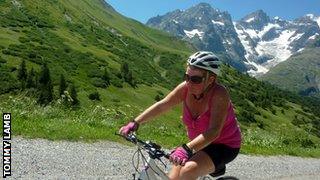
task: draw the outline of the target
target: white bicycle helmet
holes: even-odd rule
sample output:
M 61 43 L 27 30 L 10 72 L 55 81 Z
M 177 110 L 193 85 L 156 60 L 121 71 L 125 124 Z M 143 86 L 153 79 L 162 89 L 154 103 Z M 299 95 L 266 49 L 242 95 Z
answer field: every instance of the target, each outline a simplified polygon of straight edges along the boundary
M 215 54 L 211 52 L 207 51 L 198 51 L 189 57 L 187 61 L 189 66 L 190 65 L 193 66 L 210 71 L 217 75 L 221 74 L 220 73 L 219 66 L 221 63 L 221 62 Z

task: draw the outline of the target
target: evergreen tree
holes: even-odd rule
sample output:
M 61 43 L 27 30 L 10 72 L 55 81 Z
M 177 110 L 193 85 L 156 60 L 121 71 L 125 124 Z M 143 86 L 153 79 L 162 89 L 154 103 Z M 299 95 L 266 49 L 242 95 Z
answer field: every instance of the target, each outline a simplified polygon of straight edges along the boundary
M 128 63 L 124 62 L 121 67 L 121 72 L 123 78 L 124 76 L 124 79 L 129 72 L 129 67 Z
M 43 85 L 44 84 L 49 84 L 47 83 L 51 82 L 50 73 L 49 69 L 46 63 L 42 66 L 39 79 L 39 83 Z
M 39 79 L 39 81 L 40 95 L 38 101 L 41 104 L 45 104 L 45 105 L 49 103 L 53 100 L 53 87 L 51 81 L 49 68 L 48 68 L 47 64 L 44 64 L 42 67 Z
M 135 87 L 136 86 L 133 78 L 132 71 L 129 71 L 126 77 L 126 82 L 128 83 L 133 87 Z
M 26 82 L 27 78 L 27 73 L 26 64 L 25 60 L 23 60 L 20 65 L 18 69 L 18 76 L 17 76 L 21 83 L 21 89 L 23 90 L 25 87 Z
M 105 82 L 108 87 L 110 84 L 110 79 L 111 81 L 110 75 L 106 67 L 104 70 L 103 80 L 105 81 Z
M 74 105 L 78 105 L 79 104 L 79 100 L 77 98 L 77 93 L 74 85 L 72 84 L 70 88 L 71 95 L 70 93 L 70 95 L 72 99 L 73 100 L 71 104 L 74 106 Z
M 35 88 L 36 86 L 35 79 L 34 81 L 35 76 L 34 69 L 32 68 L 29 73 L 28 78 L 27 76 L 27 80 L 26 84 L 27 82 L 26 87 L 29 88 Z
M 25 60 L 23 60 L 18 69 L 18 79 L 21 81 L 26 81 L 27 77 L 27 73 L 26 64 Z
M 122 76 L 124 79 L 124 81 L 131 85 L 133 87 L 137 86 L 136 85 L 133 78 L 132 72 L 129 68 L 128 63 L 127 64 L 126 62 L 122 64 L 121 68 L 121 72 Z
M 60 81 L 59 86 L 60 84 L 59 89 L 59 96 L 63 95 L 65 90 L 67 89 L 67 84 L 65 78 L 63 74 L 61 74 L 60 77 Z

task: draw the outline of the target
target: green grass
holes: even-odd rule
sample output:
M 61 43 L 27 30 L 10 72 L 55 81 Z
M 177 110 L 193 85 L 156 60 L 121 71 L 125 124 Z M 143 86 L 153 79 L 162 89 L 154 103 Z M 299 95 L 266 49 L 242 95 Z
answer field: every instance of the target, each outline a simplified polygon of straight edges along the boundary
M 13 43 L 17 43 L 19 42 L 18 39 L 21 34 L 20 32 L 16 32 L 11 30 L 7 28 L 0 28 L 0 41 L 2 46 L 7 47 L 11 44 Z
M 154 87 L 142 86 L 135 90 L 128 87 L 118 91 L 113 87 L 100 91 L 103 102 L 89 101 L 85 93 L 81 92 L 78 94 L 82 104 L 81 108 L 75 109 L 67 108 L 58 101 L 46 107 L 39 106 L 33 98 L 26 97 L 24 93 L 20 95 L 5 96 L 1 95 L 0 112 L 12 112 L 12 133 L 16 136 L 22 136 L 28 138 L 43 138 L 53 140 L 62 140 L 92 142 L 99 140 L 109 140 L 124 143 L 122 139 L 114 135 L 120 127 L 143 110 L 145 108 L 155 102 L 153 98 L 160 87 Z M 311 137 L 304 131 L 287 122 L 287 120 L 279 118 L 279 122 L 270 123 L 275 120 L 270 117 L 268 126 L 273 130 L 263 130 L 254 126 L 248 127 L 242 132 L 243 139 L 241 153 L 246 154 L 275 155 L 288 155 L 320 158 L 319 138 Z M 151 140 L 167 148 L 172 148 L 181 144 L 187 141 L 185 130 L 180 118 L 182 107 L 178 106 L 171 111 L 157 118 L 146 124 L 142 125 L 137 134 L 143 139 Z M 314 146 L 308 146 L 309 139 L 312 139 Z

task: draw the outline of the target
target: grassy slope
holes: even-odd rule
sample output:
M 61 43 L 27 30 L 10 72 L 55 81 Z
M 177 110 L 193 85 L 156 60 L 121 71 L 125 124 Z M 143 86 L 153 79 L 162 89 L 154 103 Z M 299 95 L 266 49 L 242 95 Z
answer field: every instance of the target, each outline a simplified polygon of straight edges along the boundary
M 109 10 L 104 7 L 102 2 L 98 0 L 92 1 L 88 0 L 82 1 L 67 0 L 69 1 L 60 1 L 66 7 L 68 7 L 68 12 L 74 16 L 71 17 L 79 17 L 83 16 L 83 12 L 90 14 L 96 22 L 105 24 L 118 30 L 122 33 L 131 37 L 135 38 L 140 41 L 146 44 L 159 49 L 167 51 L 172 51 L 180 53 L 184 53 L 189 54 L 189 51 L 186 47 L 186 43 L 168 34 L 155 29 L 149 28 L 141 23 L 132 19 L 129 19 L 124 17 L 115 11 Z

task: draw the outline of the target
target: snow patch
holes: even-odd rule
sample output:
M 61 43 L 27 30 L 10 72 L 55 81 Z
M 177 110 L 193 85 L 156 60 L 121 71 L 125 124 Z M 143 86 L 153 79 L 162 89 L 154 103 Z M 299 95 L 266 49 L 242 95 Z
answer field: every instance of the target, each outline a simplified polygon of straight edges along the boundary
M 318 17 L 313 14 L 306 14 L 305 17 L 307 17 L 316 22 L 317 22 L 317 23 L 320 29 L 320 16 Z
M 198 30 L 198 29 L 194 29 L 190 31 L 184 30 L 184 33 L 190 38 L 192 38 L 197 34 L 201 40 L 202 40 L 204 32 Z
M 247 33 L 242 29 L 238 29 L 235 22 L 233 23 L 236 31 L 241 42 L 244 47 L 244 48 L 246 51 L 245 57 L 248 61 L 248 57 L 249 59 L 250 54 L 254 54 L 254 51 L 250 45 L 249 41 L 246 40 L 247 36 Z
M 225 39 L 227 40 L 223 41 L 224 44 L 232 45 L 232 43 L 229 39 Z
M 282 19 L 278 16 L 275 16 L 274 19 L 276 20 L 280 20 Z
M 246 22 L 249 23 L 253 21 L 254 21 L 254 17 L 247 19 Z
M 315 38 L 320 34 L 317 33 L 315 34 L 314 35 L 309 37 L 308 39 L 311 40 L 317 39 Z
M 292 41 L 300 39 L 300 37 L 305 33 L 299 33 L 301 34 L 297 34 L 296 36 L 293 36 L 289 38 L 290 42 L 292 42 Z
M 259 38 L 258 32 L 256 30 L 252 29 L 246 29 L 245 32 L 249 34 L 248 35 L 252 38 Z
M 260 31 L 260 32 L 253 29 L 247 29 L 243 30 L 253 39 L 255 38 L 259 38 L 261 39 L 263 35 L 269 31 L 270 29 L 275 28 L 279 28 L 277 29 L 281 28 L 279 24 L 273 24 L 269 23 L 265 26 L 264 27 L 262 31 Z
M 266 68 L 261 65 L 258 64 L 252 61 L 247 61 L 249 62 L 243 62 L 247 65 L 251 65 L 253 66 L 258 70 L 250 69 L 248 72 L 248 74 L 252 76 L 255 76 L 267 73 L 267 72 L 270 70 Z
M 256 52 L 257 51 L 259 55 L 269 55 L 274 57 L 274 58 L 262 64 L 262 65 L 268 69 L 272 67 L 289 58 L 292 54 L 289 48 L 289 44 L 293 41 L 289 39 L 295 34 L 295 31 L 286 30 L 281 33 L 279 37 L 274 39 L 274 40 L 266 42 L 266 41 L 259 42 L 256 48 Z
M 215 24 L 223 26 L 225 25 L 223 22 L 211 20 L 212 23 Z
M 315 18 L 314 17 L 314 15 L 312 14 L 307 14 L 305 16 L 310 18 L 311 19 Z
M 176 24 L 180 23 L 174 19 L 172 21 Z
M 312 16 L 312 19 L 311 16 L 309 16 L 313 21 L 317 22 L 317 23 L 320 29 L 320 15 L 319 17 L 315 16 Z M 311 13 L 311 15 L 312 15 L 312 14 Z
M 274 28 L 281 28 L 279 24 L 274 24 L 268 23 L 263 29 L 262 31 L 261 31 L 257 34 L 259 38 L 263 38 L 261 37 L 271 29 Z

